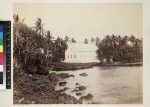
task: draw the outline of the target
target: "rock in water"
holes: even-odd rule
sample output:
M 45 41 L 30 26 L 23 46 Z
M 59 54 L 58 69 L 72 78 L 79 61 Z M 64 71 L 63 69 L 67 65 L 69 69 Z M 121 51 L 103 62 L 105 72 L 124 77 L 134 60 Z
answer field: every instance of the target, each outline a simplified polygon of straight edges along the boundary
M 71 75 L 67 73 L 61 73 L 57 75 L 61 78 L 65 78 L 74 77 L 74 75 Z
M 78 99 L 82 101 L 83 100 L 88 100 L 94 97 L 93 96 L 92 94 L 87 94 L 86 96 L 82 96 Z
M 88 76 L 88 74 L 86 73 L 82 73 L 78 75 L 82 76 Z
M 76 83 L 76 85 L 79 85 L 79 83 Z
M 87 99 L 89 99 L 93 98 L 93 95 L 91 94 L 87 94 Z
M 79 92 L 75 94 L 78 96 L 83 94 Z
M 79 86 L 79 90 L 86 90 L 86 87 L 84 86 Z
M 74 90 L 71 91 L 73 92 L 78 92 L 79 90 L 78 89 L 74 89 Z

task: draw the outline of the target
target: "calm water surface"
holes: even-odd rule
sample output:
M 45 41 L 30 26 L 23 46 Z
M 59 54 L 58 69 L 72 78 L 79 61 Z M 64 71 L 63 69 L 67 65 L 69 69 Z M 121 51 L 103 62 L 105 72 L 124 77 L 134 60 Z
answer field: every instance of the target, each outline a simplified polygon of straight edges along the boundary
M 78 99 L 82 96 L 89 94 L 89 93 L 93 95 L 93 98 L 89 100 L 83 100 L 83 103 L 87 103 L 110 104 L 115 103 L 113 104 L 120 103 L 142 103 L 142 66 L 137 66 L 135 67 L 96 67 L 88 69 L 72 71 L 62 71 L 58 73 L 68 73 L 73 75 L 76 77 L 72 77 L 62 80 L 60 81 L 64 81 L 65 80 L 67 83 L 67 85 L 62 87 L 58 86 L 56 86 L 56 89 L 60 89 L 66 87 L 70 88 L 64 92 L 77 98 Z M 84 85 L 86 88 L 87 89 L 83 91 L 79 91 L 83 94 L 77 97 L 76 92 L 73 92 L 74 89 L 80 85 Z M 89 75 L 87 76 L 80 76 L 81 73 L 86 73 Z M 76 85 L 76 83 L 79 83 L 79 85 Z

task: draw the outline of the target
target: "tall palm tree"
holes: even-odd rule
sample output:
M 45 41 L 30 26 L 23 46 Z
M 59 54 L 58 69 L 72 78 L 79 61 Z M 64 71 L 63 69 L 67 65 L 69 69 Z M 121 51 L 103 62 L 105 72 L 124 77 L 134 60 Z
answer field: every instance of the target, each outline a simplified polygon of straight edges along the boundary
M 73 37 L 71 40 L 71 43 L 76 43 L 76 41 Z
M 18 14 L 15 14 L 13 15 L 14 23 L 19 23 L 17 22 L 24 23 L 22 22 L 26 19 L 25 18 L 21 19 L 20 18 Z
M 19 18 L 18 13 L 16 16 L 15 14 L 13 15 L 14 23 L 15 23 L 19 22 Z
M 44 36 L 45 30 L 44 32 L 44 28 L 43 30 L 44 23 L 42 23 L 42 19 L 41 18 L 37 18 L 35 25 L 35 27 L 34 27 L 37 32 L 42 36 Z
M 92 36 L 91 41 L 91 43 L 95 42 L 95 40 Z
M 67 36 L 66 35 L 64 40 L 66 43 L 70 41 L 68 40 L 71 39 Z
M 133 44 L 135 44 L 136 40 L 135 36 L 133 35 L 132 34 L 130 38 L 129 36 L 129 41 Z
M 14 27 L 13 31 L 14 35 L 13 37 L 14 43 L 14 60 L 16 56 L 16 58 L 20 57 L 16 54 L 19 54 L 20 56 L 21 51 L 19 45 L 20 47 L 20 41 L 24 39 L 21 38 L 23 38 L 21 34 L 20 33 L 19 27 L 20 28 L 25 25 L 22 24 L 25 19 L 26 18 L 20 19 L 20 18 L 18 14 L 14 14 L 13 17 L 14 21 L 13 25 Z
M 100 42 L 100 40 L 97 36 L 95 40 L 96 41 L 96 45 L 97 47 Z
M 46 40 L 47 38 L 46 42 L 46 46 L 44 47 L 44 51 L 46 55 L 46 58 L 50 57 L 52 62 L 53 53 L 54 49 L 54 45 L 52 41 L 53 38 L 49 30 L 48 30 L 46 34 Z
M 55 38 L 51 35 L 50 30 L 48 30 L 46 34 L 46 37 L 48 41 L 50 41 Z

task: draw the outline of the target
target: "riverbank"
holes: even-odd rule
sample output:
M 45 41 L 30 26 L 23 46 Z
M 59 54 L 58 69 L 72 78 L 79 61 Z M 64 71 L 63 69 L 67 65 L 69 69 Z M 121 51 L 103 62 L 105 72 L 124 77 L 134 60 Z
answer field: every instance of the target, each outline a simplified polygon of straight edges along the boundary
M 14 96 L 13 98 L 14 104 L 81 104 L 81 101 L 78 100 L 74 97 L 64 93 L 65 90 L 55 90 L 55 86 L 58 84 L 59 80 L 59 79 L 64 78 L 64 76 L 68 78 L 70 76 L 66 75 L 67 76 L 60 74 L 62 75 L 58 75 L 55 73 L 51 73 L 47 75 L 43 75 L 33 74 L 32 75 L 24 72 L 21 68 L 14 68 Z
M 105 64 L 101 64 L 100 62 L 96 62 L 84 63 L 71 63 L 59 62 L 57 63 L 53 62 L 49 62 L 48 64 L 51 70 L 54 71 L 64 71 L 77 70 L 84 69 L 93 68 L 95 66 L 141 66 L 144 64 L 142 62 L 132 63 L 119 63 Z

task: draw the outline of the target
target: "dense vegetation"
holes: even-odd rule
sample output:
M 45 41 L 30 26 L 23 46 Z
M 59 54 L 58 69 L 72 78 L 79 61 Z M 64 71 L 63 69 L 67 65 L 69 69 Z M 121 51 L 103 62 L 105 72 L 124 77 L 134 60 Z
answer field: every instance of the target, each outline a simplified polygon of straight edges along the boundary
M 65 57 L 65 51 L 67 48 L 67 44 L 65 43 L 69 40 L 67 36 L 64 41 L 61 37 L 56 38 L 55 41 L 50 32 L 51 31 L 45 31 L 43 28 L 43 24 L 41 19 L 39 17 L 36 21 L 34 27 L 30 27 L 23 23 L 24 19 L 22 20 L 21 21 L 18 15 L 14 15 L 13 31 L 14 37 L 13 35 L 14 49 L 13 53 L 14 61 L 14 70 L 13 68 L 14 74 L 14 96 L 13 98 L 14 104 L 62 104 L 60 103 L 67 104 L 80 104 L 81 102 L 74 97 L 64 93 L 65 89 L 65 88 L 61 90 L 55 90 L 55 86 L 59 83 L 59 79 L 62 78 L 69 78 L 70 76 L 71 75 L 62 73 L 61 75 L 57 75 L 56 73 L 49 73 L 50 68 L 54 65 L 50 66 L 48 64 L 52 62 L 55 63 L 61 62 Z
M 55 40 L 54 39 L 51 34 L 50 31 L 45 31 L 43 28 L 43 24 L 41 19 L 39 18 L 37 19 L 34 27 L 30 27 L 23 23 L 24 20 L 20 20 L 19 16 L 18 15 L 14 15 L 14 27 L 13 31 L 14 35 L 14 59 L 15 63 L 14 64 L 18 66 L 23 66 L 26 70 L 27 71 L 31 73 L 39 73 L 43 74 L 48 73 L 47 64 L 46 62 L 48 61 L 59 62 L 65 59 L 65 50 L 67 49 L 67 45 L 66 41 L 68 40 L 63 40 L 63 39 L 59 37 Z
M 136 36 L 131 35 L 130 37 L 126 36 L 122 37 L 120 36 L 110 35 L 112 36 L 108 35 L 105 38 L 97 44 L 98 48 L 97 52 L 98 56 L 98 58 L 102 63 L 106 62 L 104 63 L 112 63 L 116 62 L 123 63 L 129 63 L 142 62 L 143 58 L 143 52 L 142 43 L 142 39 L 136 38 L 134 37 Z

